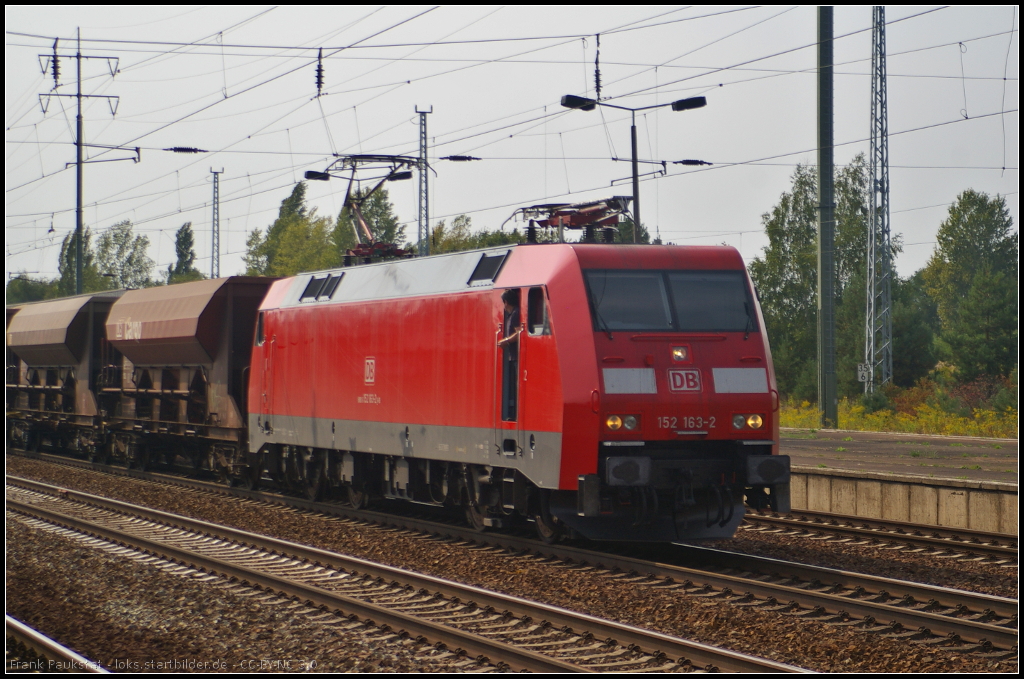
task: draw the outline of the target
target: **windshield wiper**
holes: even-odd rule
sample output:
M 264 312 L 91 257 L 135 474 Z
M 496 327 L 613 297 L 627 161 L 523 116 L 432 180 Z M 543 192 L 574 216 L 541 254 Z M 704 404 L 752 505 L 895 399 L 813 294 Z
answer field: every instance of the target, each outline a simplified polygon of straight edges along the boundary
M 747 315 L 747 323 L 745 329 L 744 341 L 748 340 L 750 333 L 753 329 L 754 325 L 753 319 L 749 307 L 749 303 L 745 301 L 744 305 L 745 311 Z

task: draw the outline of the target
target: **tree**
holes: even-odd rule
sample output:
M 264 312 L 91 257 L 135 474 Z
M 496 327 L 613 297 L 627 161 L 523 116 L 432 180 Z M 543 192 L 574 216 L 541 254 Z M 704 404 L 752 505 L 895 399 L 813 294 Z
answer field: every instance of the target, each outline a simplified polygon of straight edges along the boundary
M 6 287 L 5 294 L 7 304 L 17 304 L 55 298 L 57 294 L 58 279 L 49 280 L 30 278 L 23 272 L 12 276 Z
M 935 367 L 937 360 L 934 346 L 939 327 L 939 319 L 935 303 L 926 292 L 922 272 L 918 272 L 906 279 L 896 279 L 892 290 L 893 306 L 893 382 L 899 387 L 910 388 Z
M 338 266 L 341 260 L 337 245 L 332 238 L 333 232 L 330 219 L 317 216 L 315 208 L 310 211 L 305 202 L 305 182 L 299 182 L 294 188 L 290 196 L 282 202 L 278 217 L 268 228 L 265 236 L 258 228 L 249 234 L 244 257 L 247 275 L 266 276 L 289 276 L 304 271 L 319 270 Z
M 761 218 L 770 242 L 763 254 L 750 263 L 750 273 L 760 295 L 781 394 L 803 400 L 817 400 L 817 169 L 811 166 L 798 165 L 793 175 L 791 191 L 782 194 L 779 203 Z M 862 154 L 836 173 L 835 184 L 836 207 L 835 257 L 836 351 L 837 383 L 840 395 L 854 395 L 863 389 L 856 379 L 856 365 L 863 362 L 866 312 L 867 167 Z M 894 239 L 890 255 L 894 256 L 900 249 L 899 239 Z
M 125 220 L 114 225 L 100 236 L 97 247 L 97 264 L 102 274 L 111 274 L 115 288 L 136 289 L 157 284 L 151 278 L 154 263 L 147 255 L 149 243 L 148 237 L 134 235 L 131 220 Z
M 936 303 L 941 324 L 941 332 L 936 344 L 941 358 L 957 366 L 961 379 L 969 380 L 981 374 L 1007 376 L 1016 364 L 1017 322 L 1017 294 L 1019 242 L 1003 196 L 992 197 L 968 189 L 959 195 L 938 230 L 936 249 L 922 273 L 928 293 Z
M 1017 367 L 1018 324 L 1017 303 L 1017 277 L 1003 271 L 993 272 L 986 266 L 978 272 L 956 312 L 948 315 L 937 343 L 940 353 L 958 367 L 957 377 L 964 382 L 970 382 L 982 376 L 1006 376 Z
M 447 227 L 445 221 L 441 220 L 431 232 L 430 250 L 431 254 L 469 250 L 524 242 L 525 238 L 517 229 L 510 232 L 498 231 L 490 231 L 472 232 L 471 218 L 465 214 L 454 217 L 451 227 Z
M 633 243 L 633 228 L 634 224 L 631 218 L 627 219 L 618 223 L 617 227 L 618 233 L 615 241 L 622 243 Z M 636 242 L 639 244 L 647 244 L 651 243 L 650 235 L 644 224 L 640 223 Z
M 815 366 L 816 348 L 816 307 L 813 299 L 816 286 L 816 230 L 817 184 L 815 170 L 810 166 L 798 165 L 793 174 L 791 190 L 782 194 L 779 201 L 771 211 L 761 216 L 769 241 L 763 256 L 753 259 L 749 268 L 751 277 L 759 293 L 773 355 L 780 393 L 801 399 L 816 400 L 817 391 Z
M 361 207 L 361 212 L 375 241 L 383 243 L 393 243 L 402 247 L 406 243 L 405 226 L 400 225 L 386 189 L 380 188 L 367 198 L 367 190 L 357 190 L 352 198 L 357 201 L 365 199 Z M 338 244 L 341 254 L 355 246 L 354 215 L 350 214 L 350 208 L 342 208 L 335 225 L 333 240 Z M 360 228 L 359 241 L 365 240 L 365 236 Z
M 194 267 L 196 256 L 194 248 L 194 236 L 191 222 L 186 222 L 176 233 L 175 241 L 176 263 L 168 266 L 167 277 L 167 285 L 204 279 L 206 277 Z
M 62 239 L 61 249 L 58 259 L 58 268 L 57 297 L 64 297 L 76 294 L 76 255 L 75 232 L 71 232 Z M 102 276 L 96 258 L 96 254 L 92 247 L 92 236 L 91 229 L 87 227 L 83 229 L 82 251 L 83 255 L 82 279 L 82 289 L 83 293 L 93 292 L 111 289 L 112 285 L 110 279 Z

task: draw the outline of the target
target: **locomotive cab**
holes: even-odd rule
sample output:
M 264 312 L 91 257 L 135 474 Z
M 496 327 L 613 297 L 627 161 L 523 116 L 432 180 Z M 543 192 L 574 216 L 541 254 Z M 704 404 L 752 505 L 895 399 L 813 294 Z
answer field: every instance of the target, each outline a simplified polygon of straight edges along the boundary
M 596 469 L 578 475 L 575 501 L 565 495 L 552 503 L 552 516 L 575 531 L 596 539 L 664 540 L 730 537 L 742 519 L 745 501 L 753 507 L 789 511 L 789 457 L 778 455 L 778 397 L 760 310 L 739 254 L 731 248 L 630 247 L 582 246 L 577 249 L 586 296 L 598 380 Z

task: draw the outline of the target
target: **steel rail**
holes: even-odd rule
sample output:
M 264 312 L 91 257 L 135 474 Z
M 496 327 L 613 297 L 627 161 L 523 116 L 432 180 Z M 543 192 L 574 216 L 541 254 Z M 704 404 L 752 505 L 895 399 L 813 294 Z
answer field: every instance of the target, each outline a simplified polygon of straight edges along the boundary
M 591 616 L 566 609 L 369 561 L 220 525 L 25 479 L 7 477 L 8 483 L 28 489 L 116 512 L 135 516 L 177 528 L 218 537 L 240 544 L 286 555 L 322 566 L 335 568 L 408 584 L 415 588 L 439 593 L 445 597 L 472 601 L 481 607 L 505 611 L 516 617 L 542 619 L 556 627 L 591 633 L 595 637 L 612 639 L 622 646 L 632 646 L 646 653 L 686 658 L 695 666 L 703 665 L 730 672 L 802 672 L 800 668 Z M 582 666 L 572 665 L 578 671 Z
M 788 530 L 818 532 L 866 539 L 881 540 L 939 549 L 960 551 L 997 558 L 1018 560 L 1018 539 L 1015 535 L 860 517 L 832 514 L 799 509 L 788 516 L 769 515 L 747 512 L 745 520 L 752 523 L 780 527 Z
M 21 662 L 13 671 L 56 672 L 93 673 L 106 674 L 110 672 L 97 663 L 86 658 L 5 613 L 6 636 L 46 661 L 46 665 L 37 667 L 31 666 L 35 661 L 28 661 L 29 667 L 21 667 Z
M 234 564 L 156 541 L 126 533 L 47 509 L 7 498 L 8 509 L 86 534 L 97 537 L 200 570 L 299 600 L 310 606 L 357 616 L 378 624 L 383 623 L 403 630 L 414 636 L 436 639 L 450 645 L 456 644 L 469 655 L 505 662 L 512 667 L 533 672 L 586 672 L 586 667 L 565 662 L 533 652 L 357 599 Z
M 881 602 L 864 601 L 798 586 L 782 585 L 700 569 L 656 562 L 564 545 L 545 545 L 536 540 L 496 533 L 479 533 L 471 529 L 425 520 L 366 510 L 356 510 L 331 503 L 313 502 L 294 497 L 240 489 L 166 475 L 156 475 L 159 481 L 223 495 L 242 497 L 274 504 L 351 518 L 514 550 L 534 552 L 566 560 L 681 582 L 697 582 L 719 590 L 738 591 L 769 601 L 786 601 L 804 608 L 838 614 L 843 613 L 869 621 L 884 620 L 912 629 L 923 628 L 931 634 L 955 637 L 974 643 L 988 642 L 1002 649 L 1015 648 L 1018 638 L 1017 629 Z M 848 573 L 844 581 L 851 584 L 853 578 L 863 578 L 860 586 L 864 591 L 881 581 L 885 582 L 884 594 L 902 602 L 911 589 L 930 586 L 852 573 Z M 947 606 L 935 600 L 939 607 L 954 608 L 968 600 L 984 602 L 965 612 L 981 616 L 991 609 L 988 598 L 999 600 L 1004 598 L 949 589 L 942 599 L 952 604 Z M 830 574 L 830 569 L 772 560 L 774 573 L 784 566 L 798 568 L 804 573 L 816 568 L 821 574 L 813 579 L 820 581 Z M 115 473 L 153 480 L 154 475 L 113 467 Z M 758 558 L 726 552 L 735 560 Z M 934 595 L 921 603 L 930 609 Z M 951 598 L 959 596 L 966 597 L 957 603 Z M 88 462 L 72 466 L 92 467 Z M 64 464 L 68 458 L 53 458 Z M 990 602 L 1003 608 L 1003 603 Z M 1015 612 L 1011 624 L 1016 625 Z

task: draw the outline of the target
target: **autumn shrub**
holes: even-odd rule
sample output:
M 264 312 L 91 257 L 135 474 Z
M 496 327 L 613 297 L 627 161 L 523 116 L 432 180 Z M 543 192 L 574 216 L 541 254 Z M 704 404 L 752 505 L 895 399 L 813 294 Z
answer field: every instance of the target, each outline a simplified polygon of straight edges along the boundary
M 941 365 L 933 373 L 908 389 L 887 388 L 883 397 L 842 399 L 838 407 L 839 429 L 1002 438 L 1016 438 L 1018 434 L 1016 371 L 1008 378 L 980 378 L 964 383 L 956 382 L 951 372 Z M 780 411 L 780 426 L 797 428 L 820 428 L 820 416 L 817 406 L 807 401 L 797 403 L 783 401 Z

